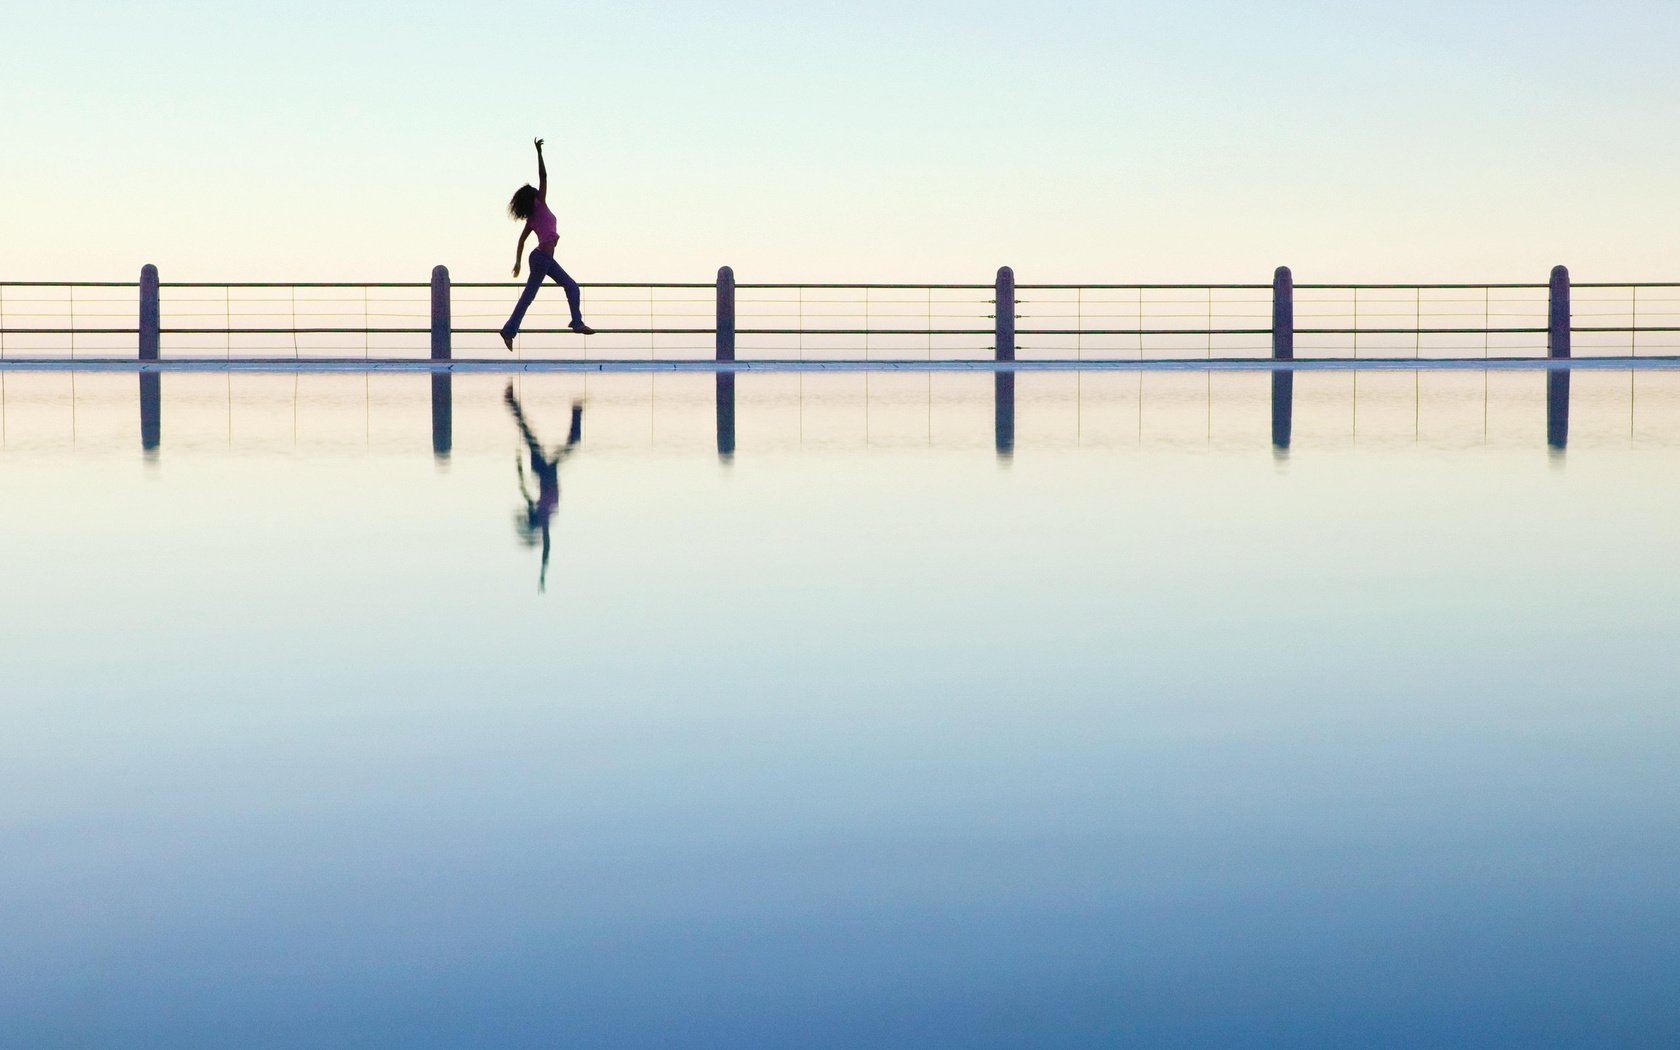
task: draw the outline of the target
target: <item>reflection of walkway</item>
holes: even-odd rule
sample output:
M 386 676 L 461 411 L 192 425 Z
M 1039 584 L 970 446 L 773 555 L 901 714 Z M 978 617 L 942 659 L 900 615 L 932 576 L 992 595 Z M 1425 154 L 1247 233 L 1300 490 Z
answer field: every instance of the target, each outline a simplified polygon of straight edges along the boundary
M 558 470 L 561 461 L 574 451 L 581 437 L 582 403 L 573 401 L 567 441 L 546 454 L 540 441 L 528 422 L 511 383 L 505 389 L 504 398 L 527 446 L 531 471 L 537 482 L 538 492 L 534 500 L 529 492 L 524 459 L 516 458 L 521 494 L 525 503 L 525 510 L 515 518 L 522 542 L 529 547 L 541 543 L 541 565 L 539 575 L 539 591 L 545 590 L 551 547 L 551 521 L 559 502 Z

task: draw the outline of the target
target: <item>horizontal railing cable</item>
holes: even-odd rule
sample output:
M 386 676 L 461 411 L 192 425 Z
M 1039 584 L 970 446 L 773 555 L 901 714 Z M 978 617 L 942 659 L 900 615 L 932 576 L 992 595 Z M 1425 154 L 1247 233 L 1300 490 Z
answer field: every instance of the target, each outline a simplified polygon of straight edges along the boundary
M 408 288 L 420 290 L 430 287 L 427 282 L 367 281 L 160 281 L 160 288 Z M 1293 286 L 1298 290 L 1461 290 L 1506 289 L 1547 290 L 1546 283 L 1518 282 L 1339 283 L 1298 283 Z M 1017 290 L 1235 290 L 1270 291 L 1273 285 L 1252 283 L 1020 283 Z M 991 290 L 994 285 L 976 283 L 783 282 L 739 282 L 738 289 L 926 289 Z M 56 280 L 0 280 L 0 286 L 47 288 L 137 288 L 137 281 Z M 714 281 L 666 282 L 635 281 L 617 282 L 579 282 L 582 288 L 674 288 L 713 289 Z M 1680 288 L 1680 282 L 1626 281 L 1571 281 L 1574 289 L 1641 288 Z M 455 288 L 523 288 L 524 280 L 510 281 L 451 281 Z

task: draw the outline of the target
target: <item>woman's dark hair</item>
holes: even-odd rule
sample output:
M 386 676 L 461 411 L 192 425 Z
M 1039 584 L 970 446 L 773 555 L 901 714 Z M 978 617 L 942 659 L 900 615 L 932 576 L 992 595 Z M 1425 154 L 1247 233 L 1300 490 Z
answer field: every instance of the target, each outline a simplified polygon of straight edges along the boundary
M 527 184 L 520 187 L 514 194 L 509 202 L 508 211 L 513 218 L 520 220 L 528 220 L 532 214 L 539 192 L 533 187 Z

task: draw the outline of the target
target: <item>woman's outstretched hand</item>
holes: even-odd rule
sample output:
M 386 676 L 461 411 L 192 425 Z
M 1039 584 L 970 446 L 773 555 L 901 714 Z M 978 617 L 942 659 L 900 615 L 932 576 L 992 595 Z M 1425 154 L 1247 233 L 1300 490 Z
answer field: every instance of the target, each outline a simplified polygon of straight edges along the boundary
M 542 138 L 534 138 L 533 142 L 536 149 L 539 154 L 542 152 L 544 141 Z
M 520 264 L 516 263 L 516 265 L 512 269 L 512 275 L 515 277 L 519 277 L 521 268 Z

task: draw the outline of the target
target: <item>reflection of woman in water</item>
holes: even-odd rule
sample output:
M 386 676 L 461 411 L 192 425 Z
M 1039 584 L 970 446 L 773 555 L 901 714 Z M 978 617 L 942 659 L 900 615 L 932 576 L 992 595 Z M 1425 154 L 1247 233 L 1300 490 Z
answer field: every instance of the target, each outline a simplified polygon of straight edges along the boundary
M 543 139 L 533 141 L 537 151 L 539 186 L 522 185 L 509 202 L 510 216 L 525 223 L 519 239 L 513 275 L 518 278 L 526 240 L 534 231 L 539 242 L 529 255 L 529 275 L 526 286 L 500 334 L 508 350 L 512 351 L 514 338 L 545 277 L 550 277 L 565 290 L 571 314 L 570 329 L 584 335 L 594 334 L 584 322 L 581 313 L 581 293 L 578 285 L 554 259 L 554 250 L 559 239 L 556 217 L 546 203 L 547 177 L 542 151 Z
M 545 454 L 540 441 L 529 426 L 511 382 L 504 391 L 504 398 L 527 446 L 531 470 L 537 481 L 538 493 L 534 500 L 529 493 L 523 458 L 516 458 L 521 493 L 526 505 L 524 511 L 516 516 L 516 526 L 524 543 L 531 547 L 541 542 L 541 567 L 539 575 L 539 591 L 546 590 L 546 577 L 551 547 L 551 519 L 558 507 L 559 493 L 558 469 L 561 461 L 575 450 L 581 436 L 582 403 L 573 401 L 567 442 Z

